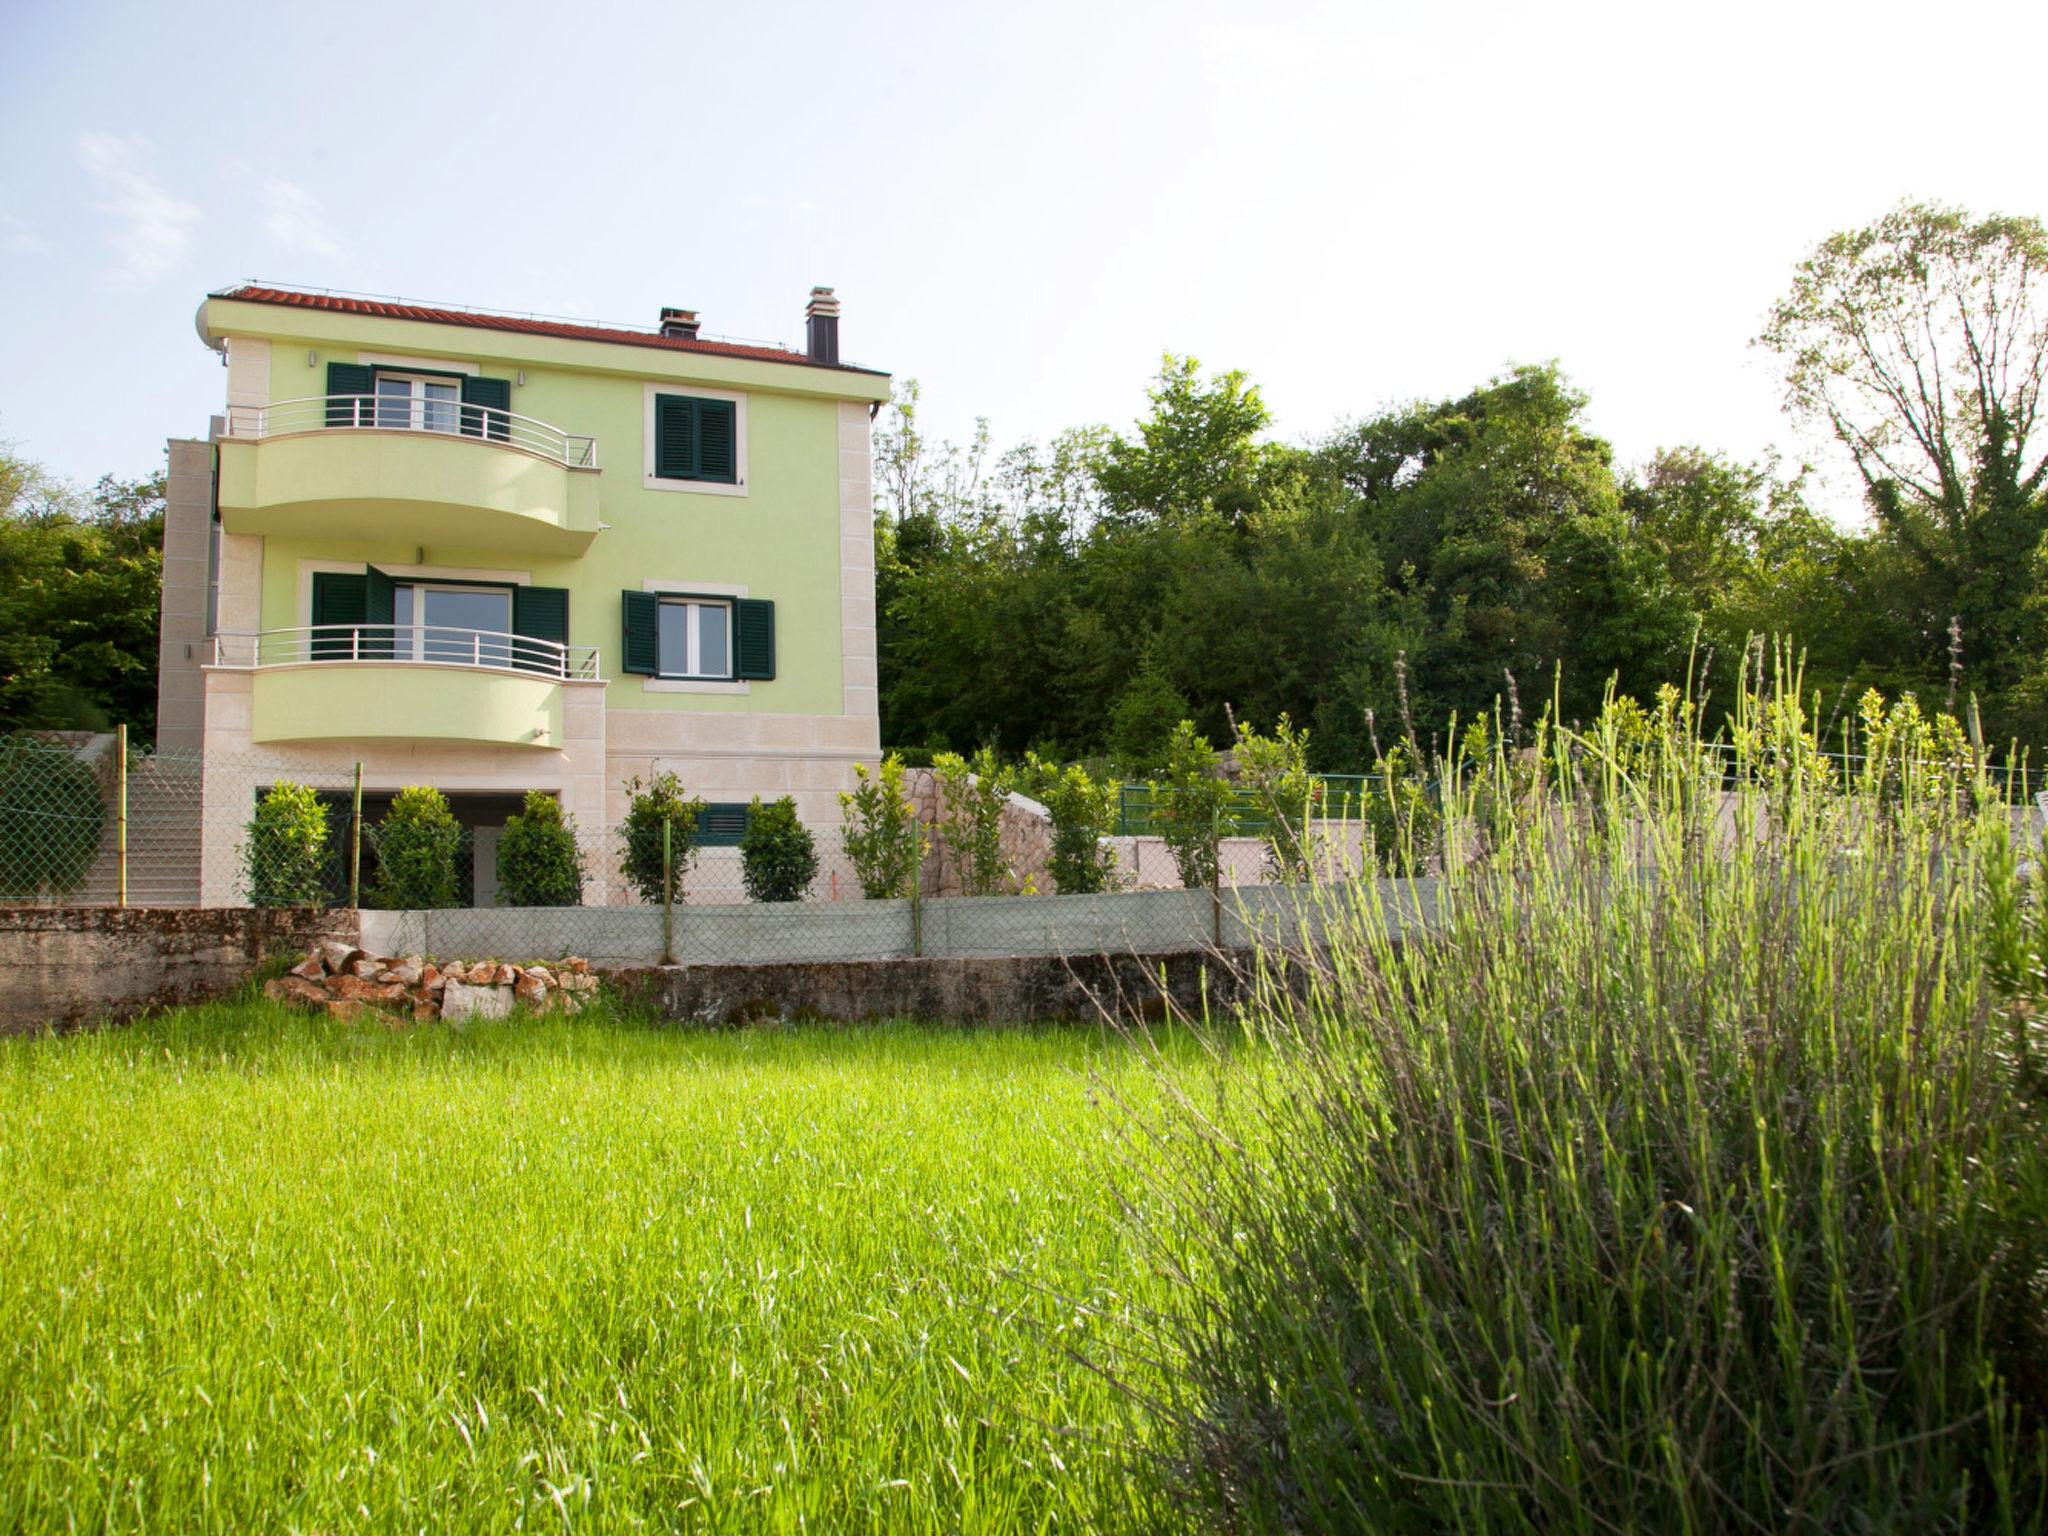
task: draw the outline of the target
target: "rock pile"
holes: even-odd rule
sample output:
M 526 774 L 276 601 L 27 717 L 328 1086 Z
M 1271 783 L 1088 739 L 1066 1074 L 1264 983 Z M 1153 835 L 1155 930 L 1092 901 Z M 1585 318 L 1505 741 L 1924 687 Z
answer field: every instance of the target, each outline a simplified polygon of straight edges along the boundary
M 325 1011 L 336 1018 L 355 1018 L 368 1009 L 409 1015 L 416 1021 L 506 1017 L 516 1000 L 536 1011 L 577 1012 L 599 984 L 583 959 L 570 957 L 552 965 L 513 965 L 490 960 L 435 965 L 420 956 L 378 957 L 336 940 L 319 944 L 285 976 L 264 984 L 266 997 Z

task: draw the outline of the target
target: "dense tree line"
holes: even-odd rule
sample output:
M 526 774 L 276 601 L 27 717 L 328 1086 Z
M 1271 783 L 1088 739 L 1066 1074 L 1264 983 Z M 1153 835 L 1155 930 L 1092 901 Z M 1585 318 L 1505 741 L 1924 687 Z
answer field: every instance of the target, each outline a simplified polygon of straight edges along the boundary
M 900 389 L 876 435 L 884 740 L 900 746 L 1151 758 L 1182 714 L 1219 742 L 1230 740 L 1226 709 L 1264 726 L 1284 714 L 1311 728 L 1317 765 L 1335 770 L 1375 762 L 1382 737 L 1490 710 L 1507 694 L 1589 718 L 1610 678 L 1638 697 L 1692 669 L 1724 701 L 1750 635 L 1789 634 L 1803 646 L 1819 724 L 1848 711 L 1864 687 L 1916 691 L 1932 705 L 1978 699 L 1988 740 L 2048 741 L 2048 631 L 2041 542 L 2048 525 L 2048 434 L 2036 420 L 2048 341 L 2048 238 L 2039 222 L 1904 205 L 1869 229 L 1831 238 L 1801 266 L 1759 341 L 1782 361 L 1790 408 L 1830 430 L 1864 479 L 1868 523 L 1844 529 L 1809 505 L 1807 477 L 1687 445 L 1626 467 L 1586 425 L 1587 399 L 1554 363 L 1517 368 L 1456 398 L 1384 408 L 1306 444 L 1270 443 L 1260 392 L 1241 372 L 1202 373 L 1193 359 L 1168 355 L 1133 432 L 1080 429 L 992 457 L 985 424 L 964 448 L 923 438 L 915 382 Z
M 90 493 L 80 492 L 25 459 L 0 450 L 0 729 L 104 729 L 125 722 L 139 742 L 153 737 L 164 510 L 162 473 L 136 482 L 103 477 Z

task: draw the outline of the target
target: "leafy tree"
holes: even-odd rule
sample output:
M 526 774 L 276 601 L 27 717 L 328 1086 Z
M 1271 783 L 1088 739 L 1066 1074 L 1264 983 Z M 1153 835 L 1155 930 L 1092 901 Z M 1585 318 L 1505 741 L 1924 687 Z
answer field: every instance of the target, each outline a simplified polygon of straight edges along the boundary
M 90 497 L 81 494 L 27 461 L 0 451 L 0 729 L 103 729 L 126 722 L 138 744 L 153 739 L 161 566 L 163 475 L 129 483 L 104 477 Z
M 1162 766 L 1176 725 L 1188 715 L 1189 702 L 1170 682 L 1154 657 L 1150 656 L 1117 698 L 1110 720 L 1107 746 L 1122 772 L 1145 774 Z
M 520 814 L 509 817 L 498 844 L 497 869 L 500 903 L 515 907 L 567 907 L 581 904 L 585 864 L 573 817 L 566 817 L 557 798 L 542 791 L 528 791 Z
M 1257 502 L 1258 481 L 1267 456 L 1254 439 L 1271 421 L 1259 392 L 1242 371 L 1230 370 L 1203 381 L 1195 358 L 1167 353 L 1148 396 L 1152 414 L 1138 424 L 1137 438 L 1112 437 L 1095 472 L 1106 511 L 1112 518 L 1182 521 L 1215 515 L 1234 522 L 1247 516 Z
M 759 902 L 800 902 L 817 874 L 818 862 L 813 835 L 799 818 L 793 797 L 785 797 L 765 805 L 758 796 L 753 800 L 749 822 L 740 844 L 743 879 L 748 899 Z
M 658 906 L 666 898 L 680 903 L 684 878 L 697 856 L 697 830 L 706 805 L 700 797 L 686 797 L 678 775 L 664 770 L 645 783 L 636 776 L 623 785 L 629 797 L 627 818 L 621 830 L 621 871 L 642 902 Z M 664 826 L 668 829 L 667 881 L 664 885 Z
M 925 848 L 925 834 L 916 812 L 904 793 L 905 767 L 899 755 L 888 754 L 872 778 L 865 764 L 855 764 L 856 790 L 839 794 L 844 819 L 843 848 L 867 899 L 887 899 L 911 896 L 920 876 Z
M 1790 291 L 1772 308 L 1759 342 L 1779 357 L 1794 415 L 1825 427 L 1854 461 L 1882 536 L 1897 546 L 1929 588 L 1915 638 L 1924 664 L 1937 669 L 1947 645 L 1947 617 L 1957 615 L 1977 657 L 1976 674 L 1993 688 L 2011 683 L 2038 640 L 2028 601 L 2041 585 L 2040 545 L 2048 523 L 2048 434 L 2041 417 L 2043 384 L 2048 378 L 2048 232 L 2038 219 L 1995 215 L 1981 218 L 1936 204 L 1903 203 L 1866 228 L 1831 235 L 1798 267 Z
M 374 904 L 388 910 L 447 909 L 460 904 L 457 859 L 463 834 L 444 794 L 429 785 L 402 788 L 374 830 L 373 843 L 377 864 Z

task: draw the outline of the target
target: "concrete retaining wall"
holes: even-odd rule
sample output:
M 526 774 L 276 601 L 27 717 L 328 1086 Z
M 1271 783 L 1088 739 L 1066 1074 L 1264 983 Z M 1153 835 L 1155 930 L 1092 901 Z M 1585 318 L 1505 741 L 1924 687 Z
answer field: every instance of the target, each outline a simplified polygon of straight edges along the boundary
M 1255 887 L 1225 891 L 1143 890 L 1084 896 L 950 898 L 924 901 L 915 920 L 908 901 L 680 906 L 674 914 L 674 959 L 684 966 L 761 965 L 923 958 L 935 959 L 1154 953 L 1245 948 L 1261 936 L 1291 944 L 1320 938 L 1332 912 L 1295 888 Z M 362 913 L 362 946 L 380 955 L 418 953 L 441 959 L 497 958 L 515 963 L 577 955 L 602 968 L 651 967 L 662 961 L 662 916 L 653 908 L 498 909 Z M 1381 882 L 1381 899 L 1387 908 L 1412 920 L 1435 909 L 1436 882 L 1425 880 Z M 1323 893 L 1326 904 L 1350 900 L 1341 888 Z
M 355 942 L 356 914 L 345 912 L 314 914 L 241 909 L 73 908 L 0 910 L 0 1033 L 14 1033 L 128 1017 L 145 1010 L 219 997 L 244 984 L 267 955 L 302 955 L 315 940 L 331 938 Z

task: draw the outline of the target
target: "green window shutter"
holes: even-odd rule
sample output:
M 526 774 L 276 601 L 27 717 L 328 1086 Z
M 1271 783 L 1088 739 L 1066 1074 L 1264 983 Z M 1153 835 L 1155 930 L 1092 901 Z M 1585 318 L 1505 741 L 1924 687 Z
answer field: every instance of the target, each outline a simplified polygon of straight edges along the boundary
M 695 402 L 698 409 L 698 479 L 736 484 L 736 407 L 733 401 L 699 399 Z
M 699 847 L 733 847 L 738 845 L 747 831 L 751 818 L 751 806 L 742 802 L 714 803 L 706 804 L 697 821 L 697 842 Z
M 374 372 L 370 366 L 351 363 L 329 362 L 327 369 L 326 392 L 329 398 L 326 408 L 326 424 L 330 426 L 369 425 L 373 419 L 369 402 L 351 399 L 336 399 L 337 396 L 368 397 L 374 393 Z
M 395 583 L 389 575 L 373 566 L 367 566 L 364 580 L 364 624 L 372 627 L 365 633 L 360 655 L 388 658 L 393 655 L 393 634 L 390 627 L 395 621 Z
M 776 676 L 775 606 L 772 600 L 738 599 L 735 605 L 735 677 L 744 680 L 773 680 Z
M 658 603 L 655 593 L 628 591 L 622 593 L 623 626 L 621 669 L 624 673 L 652 675 L 657 671 L 658 659 L 657 631 Z
M 697 418 L 694 398 L 659 394 L 656 398 L 655 424 L 656 428 L 655 466 L 658 479 L 696 479 L 697 449 Z
M 472 436 L 488 436 L 491 440 L 506 441 L 509 437 L 510 380 L 466 376 L 461 379 L 461 397 L 463 404 L 460 423 L 462 432 Z
M 315 572 L 312 577 L 312 623 L 316 628 L 326 626 L 347 626 L 343 633 L 312 636 L 310 655 L 315 660 L 349 659 L 354 653 L 355 636 L 347 631 L 364 623 L 366 577 L 363 573 Z
M 513 630 L 521 638 L 566 645 L 568 640 L 569 595 L 566 589 L 519 585 L 513 589 Z M 558 673 L 564 658 L 552 645 L 521 646 L 514 644 L 514 663 L 524 669 Z

